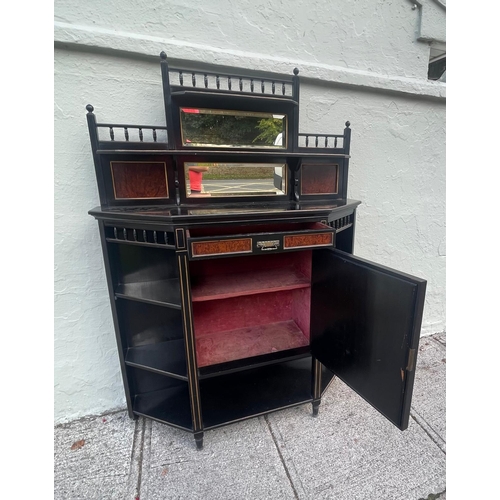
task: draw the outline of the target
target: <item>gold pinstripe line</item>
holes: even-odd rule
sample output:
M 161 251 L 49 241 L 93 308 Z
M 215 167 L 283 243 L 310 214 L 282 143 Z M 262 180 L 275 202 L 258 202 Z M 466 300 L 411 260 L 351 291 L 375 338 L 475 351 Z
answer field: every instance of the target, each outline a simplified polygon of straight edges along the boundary
M 320 365 L 319 361 L 315 359 L 315 374 L 316 378 L 315 383 L 315 394 L 314 396 L 316 400 L 319 397 L 320 393 Z
M 318 397 L 321 397 L 321 386 L 322 378 L 321 380 L 322 374 L 322 366 L 320 362 L 318 360 Z
M 182 257 L 178 256 L 178 264 L 180 272 L 179 276 L 180 280 L 180 289 L 182 298 L 182 302 L 183 306 L 182 308 L 184 320 L 184 325 L 186 345 L 187 365 L 187 372 L 189 383 L 190 391 L 190 396 L 191 404 L 193 411 L 193 417 L 195 426 L 196 428 L 196 413 L 195 408 L 196 408 L 194 396 L 193 392 L 194 388 L 193 379 L 193 375 L 191 371 L 191 365 L 192 367 L 190 352 L 190 346 L 187 341 L 188 331 L 186 316 L 185 305 L 185 299 L 183 289 L 183 285 L 181 263 L 181 258 Z
M 196 355 L 195 342 L 192 322 L 191 319 L 193 318 L 192 307 L 192 303 L 190 293 L 190 288 L 188 285 L 188 277 L 187 273 L 188 265 L 188 260 L 186 255 L 184 255 L 185 266 L 186 272 L 186 284 L 187 292 L 188 306 L 190 314 L 190 327 L 191 343 L 193 347 L 194 368 L 197 372 L 197 364 Z M 199 389 L 197 373 L 194 376 L 196 380 L 195 389 L 197 402 L 198 402 L 197 408 L 198 412 L 199 422 L 200 428 L 202 428 L 201 402 L 200 396 L 198 390 Z
M 318 362 L 319 361 L 315 360 L 315 392 L 314 396 L 315 400 L 317 398 L 318 390 Z

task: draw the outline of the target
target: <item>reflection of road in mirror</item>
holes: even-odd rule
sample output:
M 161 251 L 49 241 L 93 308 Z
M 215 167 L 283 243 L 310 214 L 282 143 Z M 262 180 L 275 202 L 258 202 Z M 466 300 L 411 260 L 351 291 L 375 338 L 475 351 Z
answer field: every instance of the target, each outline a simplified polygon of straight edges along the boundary
M 284 194 L 283 191 L 275 187 L 272 179 L 254 179 L 250 180 L 246 179 L 234 179 L 230 180 L 203 180 L 203 191 L 200 195 L 231 195 L 244 194 L 246 193 L 250 195 L 267 194 L 273 194 L 280 195 Z M 200 193 L 193 194 L 189 196 L 199 196 Z
M 199 196 L 215 196 L 222 197 L 245 196 L 277 196 L 286 194 L 286 178 L 287 168 L 286 164 L 260 163 L 220 163 L 186 162 L 184 166 L 187 170 L 185 176 L 188 196 L 192 197 Z

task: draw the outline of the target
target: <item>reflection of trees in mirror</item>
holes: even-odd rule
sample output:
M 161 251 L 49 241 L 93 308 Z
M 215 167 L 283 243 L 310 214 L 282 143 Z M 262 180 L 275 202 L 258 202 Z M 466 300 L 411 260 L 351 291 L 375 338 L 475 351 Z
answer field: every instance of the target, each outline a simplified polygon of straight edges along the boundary
M 257 127 L 261 132 L 254 140 L 253 142 L 259 141 L 264 141 L 265 144 L 269 145 L 273 145 L 278 135 L 283 132 L 283 122 L 281 119 L 270 118 L 266 119 L 261 119 L 258 124 Z
M 266 146 L 273 145 L 275 139 L 278 134 L 283 131 L 283 120 L 270 118 L 266 119 L 249 116 L 239 116 L 183 113 L 182 122 L 184 143 L 187 139 L 193 144 L 234 145 L 234 146 L 255 145 L 259 145 Z

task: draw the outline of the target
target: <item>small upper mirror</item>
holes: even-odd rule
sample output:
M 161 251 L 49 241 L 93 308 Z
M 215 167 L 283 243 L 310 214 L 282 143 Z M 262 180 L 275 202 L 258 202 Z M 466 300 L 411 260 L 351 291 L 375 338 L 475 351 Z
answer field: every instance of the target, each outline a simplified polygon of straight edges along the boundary
M 286 194 L 287 171 L 286 164 L 260 163 L 215 163 L 185 162 L 186 193 L 187 197 L 210 197 L 257 196 L 273 196 Z
M 282 114 L 210 109 L 187 108 L 180 108 L 182 142 L 183 146 L 194 147 L 227 147 L 287 149 L 287 116 Z

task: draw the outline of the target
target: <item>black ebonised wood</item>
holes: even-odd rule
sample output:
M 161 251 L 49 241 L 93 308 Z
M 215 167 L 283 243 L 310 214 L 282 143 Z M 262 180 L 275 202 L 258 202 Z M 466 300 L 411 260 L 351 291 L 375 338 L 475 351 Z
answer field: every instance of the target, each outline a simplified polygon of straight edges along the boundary
M 307 133 L 299 131 L 300 81 L 298 68 L 289 76 L 257 72 L 206 72 L 170 67 L 165 52 L 160 57 L 165 123 L 156 125 L 98 123 L 92 104 L 85 108 L 101 206 L 88 211 L 98 220 L 107 282 L 126 400 L 130 417 L 144 416 L 193 433 L 198 450 L 202 448 L 205 430 L 303 403 L 312 403 L 312 414 L 317 417 L 322 396 L 336 374 L 399 428 L 407 428 L 425 294 L 425 281 L 353 256 L 357 210 L 360 202 L 347 197 L 351 131 L 348 120 L 342 133 Z M 287 114 L 287 149 L 186 147 L 181 143 L 180 110 L 183 106 Z M 286 195 L 271 199 L 265 195 L 234 197 L 186 197 L 186 162 L 229 163 L 287 163 Z M 252 333 L 278 322 L 293 321 L 298 332 L 305 335 L 298 346 L 240 357 L 197 365 L 203 331 L 238 331 L 238 338 L 252 342 Z M 258 259 L 268 251 L 287 257 L 285 252 L 313 252 L 298 268 L 287 267 L 276 257 L 272 271 L 253 267 L 235 274 L 237 258 Z M 264 302 L 247 298 L 257 295 L 288 309 L 281 320 L 259 323 L 265 312 L 257 307 Z M 210 266 L 230 269 L 234 276 L 207 272 Z M 201 278 L 195 265 L 209 263 Z M 221 314 L 215 321 L 209 313 L 211 306 Z M 205 304 L 203 315 L 195 317 L 199 303 Z M 237 314 L 250 318 L 247 323 L 238 324 Z M 253 309 L 237 311 L 244 305 Z M 223 341 L 231 342 L 230 333 Z

